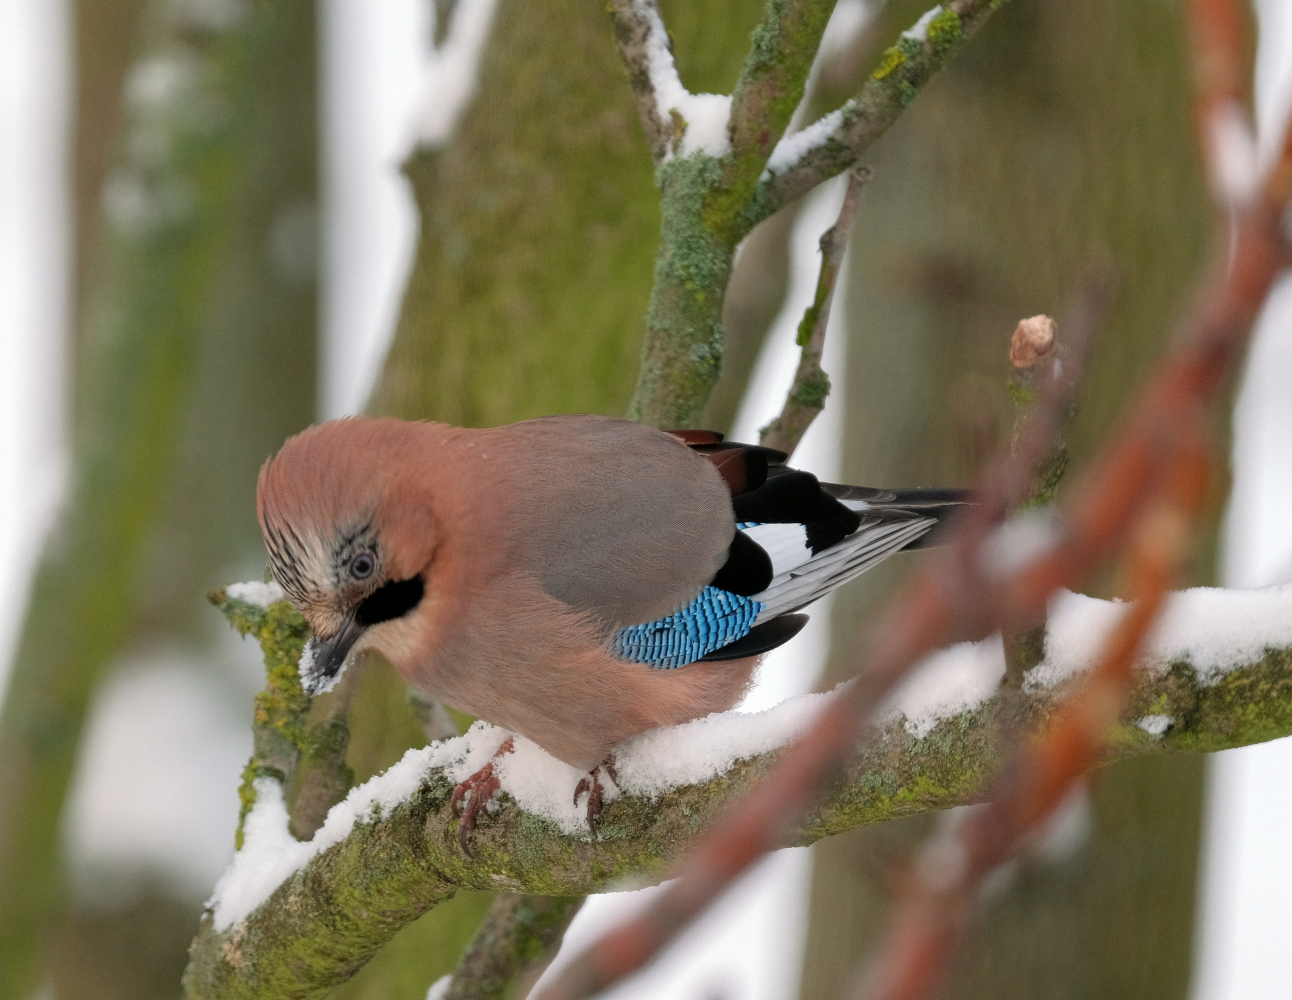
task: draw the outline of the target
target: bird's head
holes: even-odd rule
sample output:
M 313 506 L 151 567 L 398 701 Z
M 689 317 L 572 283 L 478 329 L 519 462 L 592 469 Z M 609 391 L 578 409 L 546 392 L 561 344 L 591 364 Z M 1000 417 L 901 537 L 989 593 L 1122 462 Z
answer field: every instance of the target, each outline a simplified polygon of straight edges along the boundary
M 391 471 L 399 468 L 401 423 L 393 421 L 350 418 L 313 427 L 292 438 L 261 468 L 257 491 L 258 518 L 275 578 L 314 632 L 300 663 L 301 680 L 308 694 L 329 690 L 339 677 L 349 652 L 373 645 L 369 631 L 376 625 L 403 618 L 421 603 L 426 585 L 421 574 L 429 541 L 429 518 L 414 507 L 404 511 L 391 488 Z

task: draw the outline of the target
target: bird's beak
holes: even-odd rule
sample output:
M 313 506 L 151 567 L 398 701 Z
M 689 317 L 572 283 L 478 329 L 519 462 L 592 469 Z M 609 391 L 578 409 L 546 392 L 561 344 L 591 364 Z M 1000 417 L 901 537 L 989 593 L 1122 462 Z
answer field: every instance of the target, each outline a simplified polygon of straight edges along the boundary
M 347 655 L 366 628 L 356 621 L 355 613 L 351 613 L 345 620 L 341 628 L 335 635 L 325 638 L 313 637 L 307 642 L 301 658 L 299 670 L 302 684 L 307 694 L 314 696 L 331 690 L 339 680 L 346 662 Z

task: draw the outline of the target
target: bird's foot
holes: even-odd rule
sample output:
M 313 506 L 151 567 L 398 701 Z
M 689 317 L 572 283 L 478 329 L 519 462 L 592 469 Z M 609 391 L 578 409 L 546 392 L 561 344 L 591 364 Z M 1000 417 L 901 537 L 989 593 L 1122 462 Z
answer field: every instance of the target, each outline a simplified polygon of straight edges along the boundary
M 602 811 L 604 788 L 601 778 L 605 775 L 618 786 L 618 777 L 612 757 L 609 757 L 578 782 L 574 794 L 574 804 L 577 805 L 580 796 L 584 793 L 588 793 L 587 808 L 587 821 L 591 832 L 594 823 Z
M 461 849 L 469 857 L 473 855 L 468 843 L 468 835 L 475 829 L 477 816 L 500 788 L 500 783 L 494 769 L 499 758 L 514 751 L 514 737 L 508 737 L 500 746 L 489 763 L 455 786 L 450 803 L 451 810 L 459 816 L 458 827 L 458 838 Z

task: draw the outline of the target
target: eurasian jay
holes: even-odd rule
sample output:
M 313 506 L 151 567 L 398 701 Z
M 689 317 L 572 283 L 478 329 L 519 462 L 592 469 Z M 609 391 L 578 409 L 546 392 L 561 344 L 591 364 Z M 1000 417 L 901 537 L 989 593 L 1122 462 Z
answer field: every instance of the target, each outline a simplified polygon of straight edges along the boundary
M 640 732 L 730 709 L 743 696 L 761 655 L 792 638 L 808 619 L 795 612 L 898 551 L 916 546 L 945 514 L 966 501 L 960 490 L 891 491 L 827 484 L 785 465 L 784 453 L 729 443 L 709 431 L 663 432 L 624 420 L 595 416 L 555 416 L 484 430 L 385 419 L 347 418 L 312 427 L 290 439 L 259 472 L 258 516 L 276 580 L 314 630 L 300 668 L 307 692 L 327 690 L 352 652 L 377 647 L 408 682 L 432 698 L 533 740 L 560 760 L 592 773 L 589 814 L 600 799 L 597 773 L 614 746 Z M 459 830 L 463 837 L 474 821 L 474 807 Z M 488 786 L 475 783 L 474 806 Z

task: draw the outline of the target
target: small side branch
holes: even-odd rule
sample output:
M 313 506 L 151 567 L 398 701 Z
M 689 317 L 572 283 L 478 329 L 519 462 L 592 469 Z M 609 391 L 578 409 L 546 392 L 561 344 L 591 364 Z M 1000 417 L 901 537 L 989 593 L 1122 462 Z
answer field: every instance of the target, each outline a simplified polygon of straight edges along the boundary
M 653 60 L 658 64 L 661 51 L 669 55 L 667 70 L 676 78 L 676 71 L 671 62 L 671 46 L 661 20 L 655 0 L 612 0 L 609 9 L 614 35 L 624 64 L 628 71 L 630 85 L 636 100 L 639 115 L 654 163 L 659 166 L 667 156 L 674 138 L 673 122 L 661 113 L 655 78 Z
M 522 994 L 526 987 L 532 985 L 554 956 L 569 925 L 586 898 L 504 893 L 498 895 L 455 970 L 442 1000 L 497 1000 Z
M 307 727 L 310 699 L 301 685 L 297 666 L 309 631 L 304 619 L 269 589 L 275 585 L 265 585 L 267 596 L 243 594 L 247 584 L 213 592 L 209 598 L 240 634 L 254 636 L 261 645 L 265 660 L 266 687 L 255 696 L 253 719 L 253 750 L 251 758 L 243 773 L 239 794 L 241 804 L 235 841 L 239 850 L 243 845 L 245 820 L 255 801 L 255 780 L 267 777 L 278 782 L 286 791 L 303 753 L 309 746 Z
M 814 300 L 805 312 L 798 329 L 797 343 L 802 347 L 799 365 L 781 413 L 760 432 L 760 444 L 792 454 L 815 418 L 823 409 L 831 387 L 828 374 L 820 367 L 836 281 L 855 221 L 862 192 L 873 175 L 869 167 L 857 167 L 850 172 L 845 197 L 835 224 L 823 234 L 820 240 L 822 259 Z

